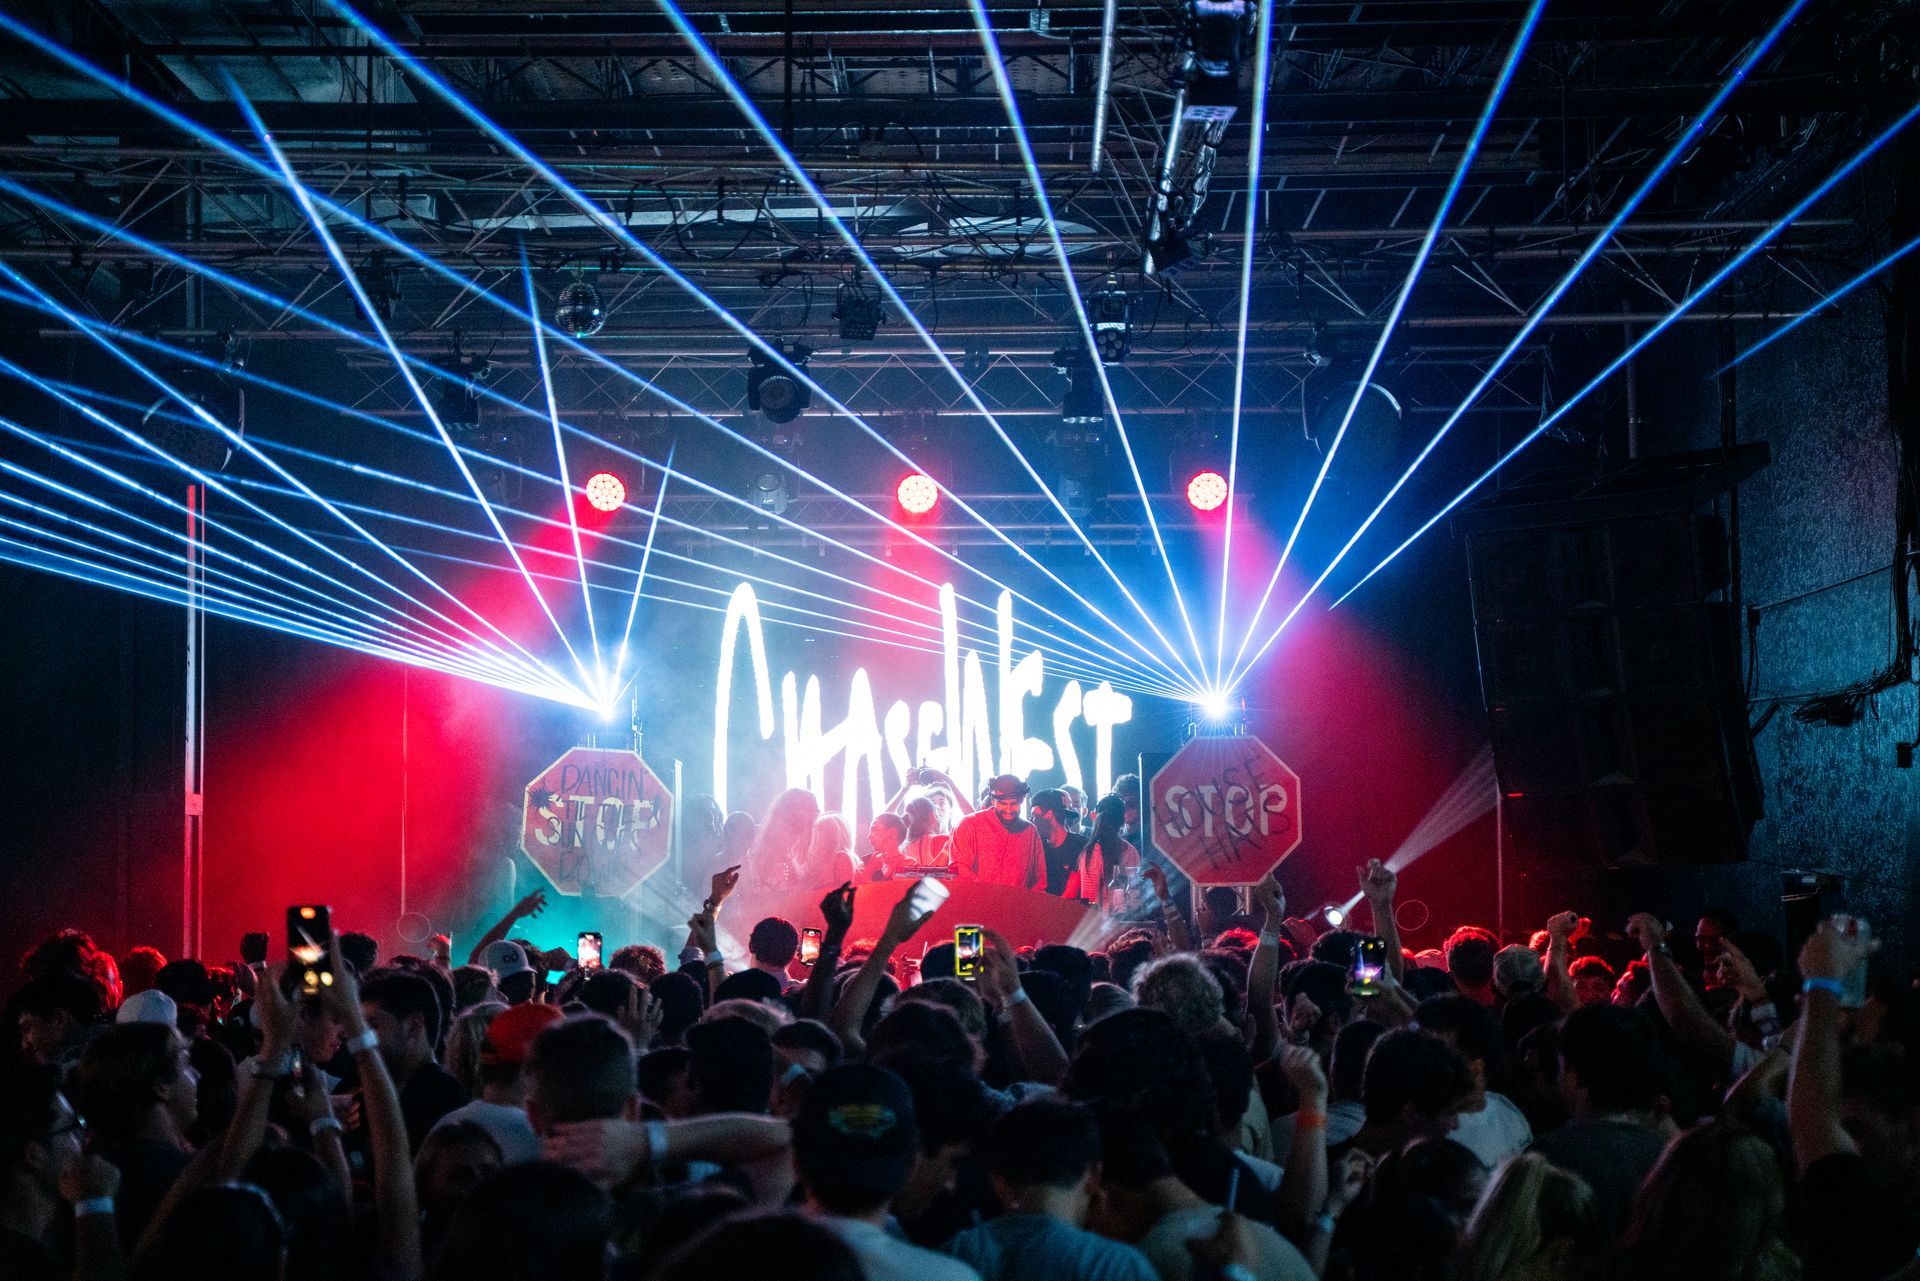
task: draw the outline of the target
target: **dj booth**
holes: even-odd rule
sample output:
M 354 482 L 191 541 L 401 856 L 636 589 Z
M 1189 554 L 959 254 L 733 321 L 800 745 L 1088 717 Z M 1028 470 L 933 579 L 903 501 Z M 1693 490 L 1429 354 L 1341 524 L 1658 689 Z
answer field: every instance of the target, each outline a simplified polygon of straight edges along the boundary
M 951 938 L 956 925 L 979 925 L 1003 935 L 1014 948 L 1040 943 L 1067 943 L 1093 949 L 1126 924 L 1110 920 L 1091 905 L 1017 887 L 974 880 L 956 879 L 943 882 L 952 895 L 920 928 L 909 947 L 916 955 L 925 945 Z M 910 877 L 856 885 L 853 925 L 849 942 L 879 937 L 896 905 L 915 883 Z M 820 903 L 828 891 L 824 887 L 750 899 L 740 917 L 780 916 L 800 928 L 822 926 Z

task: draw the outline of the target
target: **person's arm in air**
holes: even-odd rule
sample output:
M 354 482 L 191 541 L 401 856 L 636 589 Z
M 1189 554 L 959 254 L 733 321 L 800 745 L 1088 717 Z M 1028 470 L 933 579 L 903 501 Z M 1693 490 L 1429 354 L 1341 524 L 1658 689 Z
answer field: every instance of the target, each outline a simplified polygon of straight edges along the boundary
M 1403 980 L 1405 962 L 1394 911 L 1394 900 L 1397 889 L 1397 874 L 1378 859 L 1372 859 L 1359 872 L 1360 889 L 1369 906 L 1374 932 L 1386 945 L 1386 967 L 1396 981 Z
M 1140 872 L 1151 886 L 1161 905 L 1161 911 L 1171 949 L 1176 952 L 1195 951 L 1195 944 L 1185 917 L 1171 898 L 1164 870 L 1152 864 L 1145 864 Z
M 910 887 L 895 906 L 873 952 L 850 982 L 833 1009 L 830 1026 L 840 1038 L 848 1058 L 856 1058 L 864 1053 L 865 1045 L 861 1032 L 867 1012 L 873 1001 L 894 952 L 910 938 L 933 912 L 916 919 L 912 910 L 913 893 Z
M 1257 946 L 1250 961 L 1247 987 L 1248 1019 L 1251 1055 L 1256 1064 L 1264 1062 L 1272 1056 L 1281 1038 L 1274 1003 L 1280 964 L 1278 934 L 1284 914 L 1285 897 L 1271 872 L 1253 887 L 1252 895 L 1264 913 Z
M 523 898 L 511 908 L 482 935 L 471 950 L 468 959 L 469 964 L 482 964 L 485 951 L 492 943 L 505 939 L 514 925 L 520 920 L 537 916 L 546 906 L 545 889 L 536 889 Z
M 1627 921 L 1626 932 L 1644 948 L 1656 1005 L 1682 1047 L 1704 1068 L 1723 1077 L 1732 1067 L 1735 1042 L 1731 1034 L 1714 1020 L 1697 997 L 1668 948 L 1665 926 L 1650 913 L 1637 913 Z
M 1278 1227 L 1298 1240 L 1325 1203 L 1328 1189 L 1328 1166 L 1326 1128 L 1329 1085 L 1317 1054 L 1308 1046 L 1288 1045 L 1280 1053 L 1281 1069 L 1300 1100 L 1294 1119 L 1292 1143 L 1277 1194 Z
M 571 1167 L 603 1186 L 618 1186 L 642 1171 L 670 1160 L 680 1162 L 698 1161 L 734 1165 L 778 1155 L 791 1145 L 791 1130 L 787 1120 L 751 1114 L 716 1114 L 682 1120 L 649 1122 L 609 1119 L 556 1124 L 542 1145 L 544 1158 Z
M 221 1140 L 214 1177 L 221 1182 L 238 1179 L 263 1143 L 274 1083 L 291 1075 L 295 1011 L 279 987 L 285 965 L 270 967 L 256 986 L 255 1011 L 264 1037 L 257 1056 L 244 1062 L 239 1073 L 235 1111 Z
M 1545 964 L 1543 993 L 1565 1012 L 1570 1012 L 1576 1007 L 1577 999 L 1570 972 L 1572 945 L 1591 924 L 1573 912 L 1565 911 L 1552 916 L 1545 925 L 1550 939 Z
M 1014 950 L 1004 937 L 988 929 L 984 934 L 984 986 L 998 1008 L 998 1015 L 1006 1024 L 1025 1079 L 1056 1086 L 1066 1073 L 1068 1058 L 1054 1032 L 1023 989 Z
M 72 1281 L 123 1281 L 129 1270 L 120 1239 L 113 1205 L 121 1183 L 121 1171 L 99 1155 L 83 1154 L 58 1172 L 58 1184 L 63 1197 L 75 1207 Z
M 357 978 L 341 957 L 336 935 L 330 947 L 335 975 L 334 983 L 323 990 L 341 1018 L 345 1034 L 344 1042 L 359 1073 L 363 1108 L 371 1149 L 376 1221 L 373 1276 L 397 1281 L 409 1281 L 422 1275 L 422 1259 L 418 1199 L 407 1132 L 396 1087 L 378 1050 L 378 1039 L 369 1027 L 362 1011 Z
M 825 1022 L 831 1015 L 831 1000 L 840 957 L 853 920 L 854 887 L 849 883 L 826 894 L 820 905 L 825 925 L 818 956 L 800 993 L 799 1016 Z
M 1841 1080 L 1840 1025 L 1843 1015 L 1839 996 L 1848 973 L 1873 950 L 1874 942 L 1859 935 L 1856 922 L 1849 921 L 1843 931 L 1832 921 L 1823 921 L 1803 946 L 1799 958 L 1804 995 L 1788 1083 L 1787 1106 L 1789 1135 L 1798 1169 L 1803 1172 L 1824 1157 L 1857 1152 L 1857 1146 L 1840 1122 Z
M 1784 1047 L 1776 1047 L 1759 1060 L 1730 1087 L 1723 1102 L 1722 1113 L 1753 1125 L 1762 1099 L 1782 1100 L 1792 1058 Z

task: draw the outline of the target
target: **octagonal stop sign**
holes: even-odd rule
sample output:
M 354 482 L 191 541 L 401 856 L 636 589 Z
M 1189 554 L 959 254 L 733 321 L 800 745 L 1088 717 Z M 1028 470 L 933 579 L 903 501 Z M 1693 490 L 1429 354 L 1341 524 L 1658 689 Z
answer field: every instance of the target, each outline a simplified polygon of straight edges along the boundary
M 666 862 L 670 849 L 673 796 L 635 751 L 578 747 L 565 753 L 526 786 L 520 848 L 561 894 L 624 897 Z
M 1194 738 L 1153 775 L 1150 786 L 1151 835 L 1155 845 L 1197 885 L 1244 885 L 1259 881 L 1302 842 L 1299 777 L 1258 738 L 1246 735 Z

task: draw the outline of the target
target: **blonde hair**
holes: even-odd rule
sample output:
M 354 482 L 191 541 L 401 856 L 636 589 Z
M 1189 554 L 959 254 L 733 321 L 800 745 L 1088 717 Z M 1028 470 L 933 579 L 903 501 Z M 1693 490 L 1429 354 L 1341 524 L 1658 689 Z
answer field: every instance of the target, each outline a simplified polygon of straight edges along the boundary
M 447 1037 L 445 1066 L 475 1098 L 481 1094 L 480 1063 L 482 1043 L 492 1019 L 509 1007 L 504 1002 L 484 1001 L 462 1012 L 456 1017 Z
M 1502 1164 L 1469 1219 L 1456 1281 L 1555 1281 L 1564 1275 L 1570 1252 L 1595 1242 L 1600 1232 L 1592 1189 L 1576 1174 L 1560 1169 L 1538 1154 L 1524 1153 Z

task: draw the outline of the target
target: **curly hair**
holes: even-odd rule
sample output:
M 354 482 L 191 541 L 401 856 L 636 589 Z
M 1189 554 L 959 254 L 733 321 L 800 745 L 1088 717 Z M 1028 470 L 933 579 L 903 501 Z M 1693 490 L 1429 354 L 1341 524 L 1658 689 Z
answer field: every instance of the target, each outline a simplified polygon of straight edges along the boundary
M 1197 1036 L 1216 1028 L 1224 1014 L 1224 998 L 1220 982 L 1209 967 L 1199 958 L 1190 954 L 1175 954 L 1152 962 L 1137 972 L 1132 980 L 1132 990 L 1139 1007 L 1165 1012 L 1187 1034 Z

